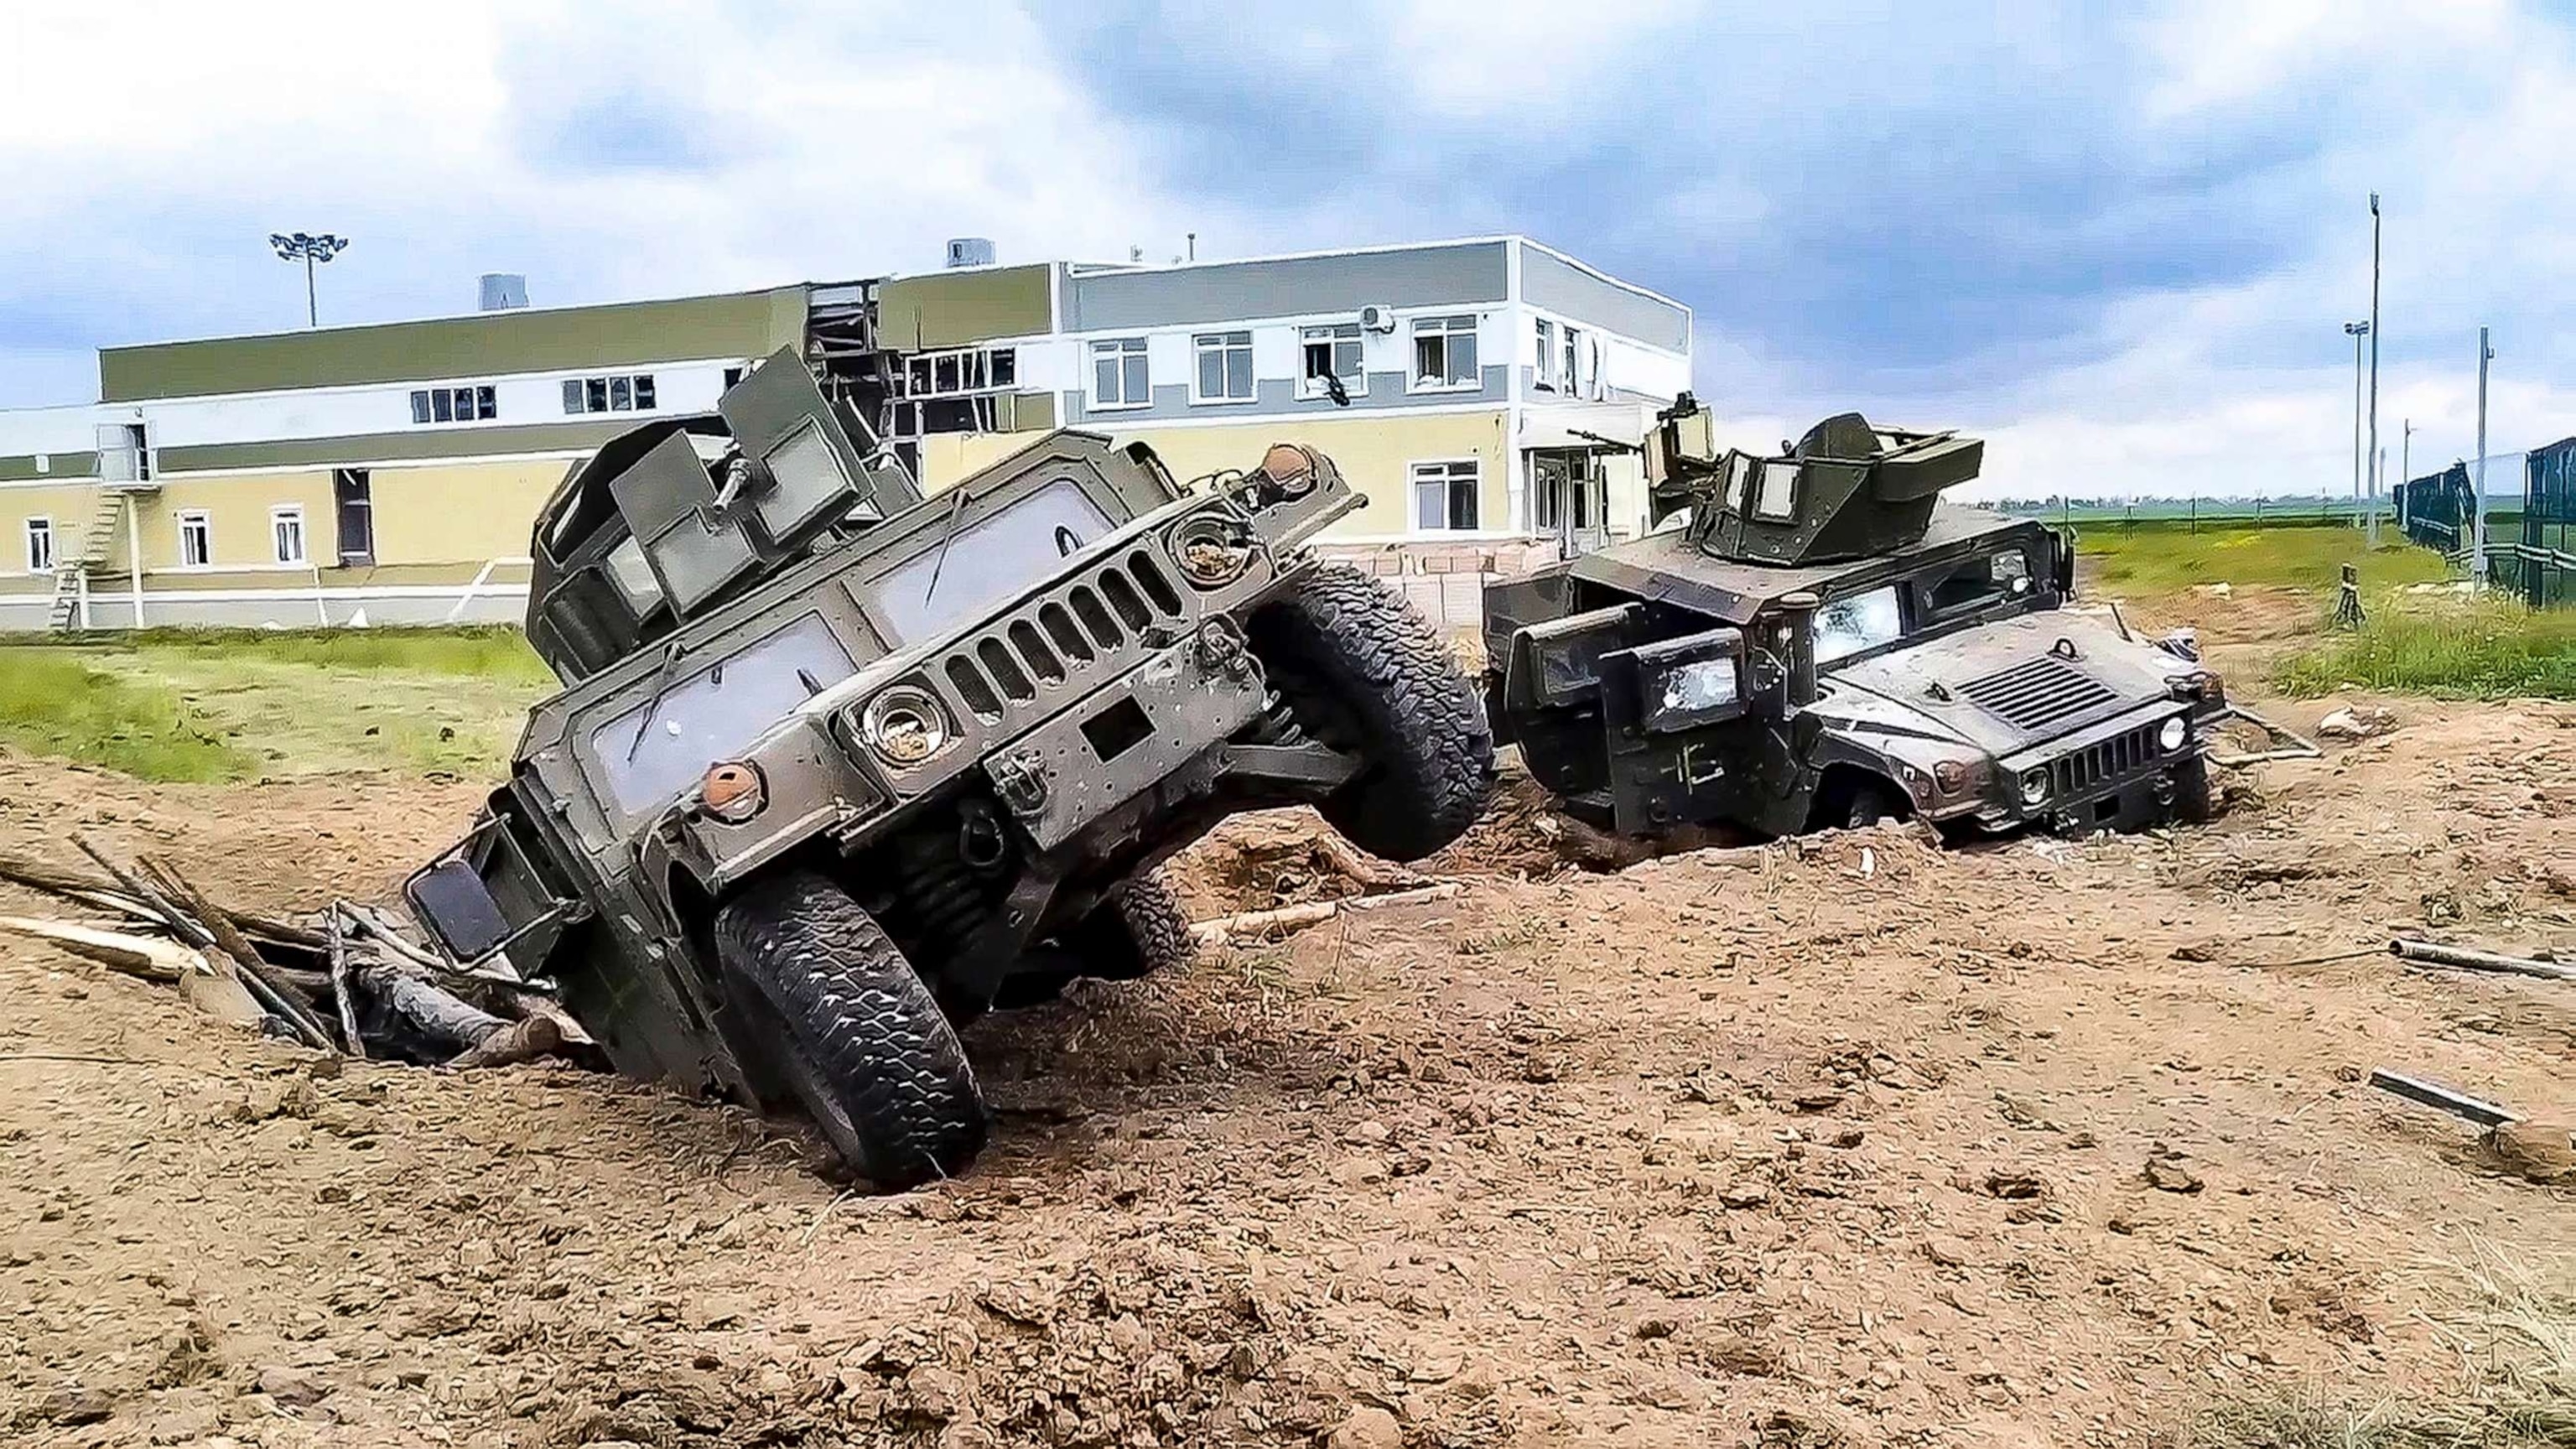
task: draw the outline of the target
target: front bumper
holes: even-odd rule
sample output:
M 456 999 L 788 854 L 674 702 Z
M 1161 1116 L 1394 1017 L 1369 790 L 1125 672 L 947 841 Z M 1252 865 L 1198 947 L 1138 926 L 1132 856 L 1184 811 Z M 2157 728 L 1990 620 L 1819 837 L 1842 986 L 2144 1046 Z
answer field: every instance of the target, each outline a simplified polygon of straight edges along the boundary
M 2200 762 L 2205 745 L 2200 721 L 2188 703 L 2162 699 L 2073 733 L 1999 758 L 1991 793 L 1975 819 L 1993 830 L 2031 822 L 2066 835 L 2138 828 L 2170 820 L 2182 785 L 2179 772 Z M 2167 724 L 2176 719 L 2184 721 L 2184 737 L 2177 749 L 2165 750 L 2159 737 Z M 2044 785 L 2034 800 L 2027 786 L 2034 782 Z

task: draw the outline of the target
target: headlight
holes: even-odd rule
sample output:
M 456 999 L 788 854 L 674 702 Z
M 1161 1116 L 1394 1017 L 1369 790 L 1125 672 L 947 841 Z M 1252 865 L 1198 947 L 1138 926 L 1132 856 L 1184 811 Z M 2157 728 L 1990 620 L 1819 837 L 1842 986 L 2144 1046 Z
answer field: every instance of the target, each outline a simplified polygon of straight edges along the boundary
M 2041 804 L 2048 798 L 2050 787 L 2049 777 L 2045 769 L 2032 769 L 2024 772 L 2020 778 L 2020 793 L 2025 806 L 2035 807 Z
M 2168 753 L 2180 750 L 2188 739 L 2188 727 L 2183 717 L 2176 716 L 2164 722 L 2158 733 L 2158 742 L 2161 749 Z
M 930 693 L 913 686 L 897 686 L 877 696 L 865 709 L 861 724 L 862 737 L 870 750 L 891 767 L 908 768 L 928 761 L 955 739 L 944 710 Z
M 747 762 L 721 762 L 710 767 L 702 779 L 699 798 L 708 816 L 730 824 L 740 824 L 753 819 L 766 807 L 765 782 L 756 766 Z
M 1249 569 L 1256 551 L 1240 524 L 1222 514 L 1202 512 L 1173 529 L 1169 544 L 1185 578 L 1199 588 L 1219 588 L 1242 577 Z

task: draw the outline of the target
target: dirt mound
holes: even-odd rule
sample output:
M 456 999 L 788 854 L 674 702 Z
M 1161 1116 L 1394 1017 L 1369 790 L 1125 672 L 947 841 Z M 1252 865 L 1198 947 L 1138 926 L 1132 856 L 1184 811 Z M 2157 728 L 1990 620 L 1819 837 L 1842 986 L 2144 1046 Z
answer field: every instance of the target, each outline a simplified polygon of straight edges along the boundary
M 1527 1445 L 1574 1442 L 2150 1442 L 2212 1401 L 2440 1395 L 2481 1333 L 2466 1264 L 2497 1254 L 2559 1276 L 2576 1234 L 2549 1187 L 2495 1169 L 2471 1129 L 2361 1085 L 2381 1064 L 2536 1112 L 2563 1100 L 2576 1012 L 2552 984 L 2410 971 L 2378 955 L 2328 962 L 2413 922 L 2506 948 L 2576 950 L 2574 730 L 2548 707 L 2400 703 L 2393 734 L 2253 774 L 2260 800 L 2205 831 L 1937 852 L 1906 833 L 1859 832 L 1747 851 L 1687 852 L 1614 874 L 1568 869 L 1521 793 L 1436 869 L 1467 879 L 1457 897 L 1361 913 L 1275 943 L 1211 950 L 1181 976 L 1078 988 L 1066 1003 L 979 1023 L 968 1043 L 1000 1118 L 974 1175 L 894 1199 L 849 1193 L 802 1128 L 555 1064 L 458 1075 L 314 1058 L 188 1017 L 169 993 L 17 940 L 0 942 L 0 1254 L 0 1436 L 28 1443 L 521 1446 L 1298 1444 Z M 477 791 L 380 777 L 162 791 L 48 765 L 0 761 L 0 847 L 41 854 L 75 818 L 122 848 L 156 848 L 251 905 L 284 874 L 377 895 L 461 823 Z M 1287 871 L 1331 892 L 1308 821 L 1235 823 L 1236 854 L 1189 885 L 1199 906 L 1273 905 Z

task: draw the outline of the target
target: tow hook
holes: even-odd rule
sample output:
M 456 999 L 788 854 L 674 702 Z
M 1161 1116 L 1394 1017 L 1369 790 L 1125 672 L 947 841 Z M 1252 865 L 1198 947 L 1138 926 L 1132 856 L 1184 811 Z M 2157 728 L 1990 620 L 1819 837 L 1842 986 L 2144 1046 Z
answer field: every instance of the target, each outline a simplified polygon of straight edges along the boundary
M 1198 629 L 1196 639 L 1200 662 L 1209 672 L 1221 673 L 1240 679 L 1250 676 L 1255 665 L 1241 638 L 1234 630 L 1230 622 L 1221 616 L 1213 616 L 1204 621 Z
M 1044 811 L 1049 792 L 1045 766 L 1031 752 L 1020 751 L 991 760 L 985 767 L 997 795 L 1007 807 L 1020 816 L 1032 816 Z

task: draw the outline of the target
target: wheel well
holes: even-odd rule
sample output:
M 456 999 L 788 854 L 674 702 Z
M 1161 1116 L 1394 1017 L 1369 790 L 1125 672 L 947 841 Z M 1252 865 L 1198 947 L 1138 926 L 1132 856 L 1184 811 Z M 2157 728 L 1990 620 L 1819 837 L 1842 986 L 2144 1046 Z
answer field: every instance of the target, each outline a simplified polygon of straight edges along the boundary
M 1821 774 L 1807 815 L 1808 830 L 1843 827 L 1849 820 L 1849 812 L 1864 790 L 1875 790 L 1886 805 L 1886 812 L 1898 819 L 1910 818 L 1913 813 L 1912 797 L 1883 772 L 1856 764 L 1838 762 L 1827 765 Z

